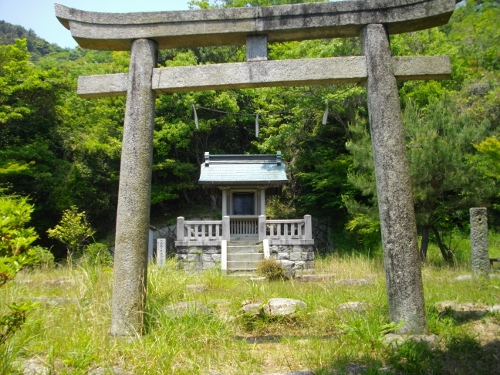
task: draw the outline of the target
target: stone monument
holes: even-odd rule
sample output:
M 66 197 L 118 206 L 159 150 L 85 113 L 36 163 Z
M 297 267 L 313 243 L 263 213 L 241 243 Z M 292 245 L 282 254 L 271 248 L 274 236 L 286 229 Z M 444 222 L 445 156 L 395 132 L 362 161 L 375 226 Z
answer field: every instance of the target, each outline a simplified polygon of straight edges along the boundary
M 344 83 L 366 83 L 377 186 L 390 316 L 391 321 L 403 322 L 399 333 L 423 333 L 427 330 L 414 213 L 396 81 L 417 79 L 445 79 L 452 74 L 448 57 L 392 57 L 389 45 L 389 35 L 426 29 L 446 24 L 454 10 L 456 0 L 363 0 L 297 4 L 276 6 L 145 13 L 99 13 L 82 11 L 55 4 L 56 16 L 82 48 L 131 51 L 130 73 L 85 77 L 79 77 L 78 94 L 84 98 L 127 95 L 117 220 L 111 335 L 119 336 L 141 334 L 143 327 L 143 312 L 146 293 L 147 251 L 151 173 L 152 138 L 155 94 L 204 90 L 280 86 L 314 85 Z M 300 40 L 357 36 L 362 37 L 363 51 L 361 56 L 273 61 L 267 61 L 267 43 Z M 217 45 L 247 45 L 247 62 L 156 69 L 157 48 L 186 48 Z
M 487 209 L 483 207 L 479 208 L 470 208 L 470 236 L 471 256 L 472 272 L 474 276 L 488 277 L 490 268 L 490 264 L 488 252 L 488 230 Z

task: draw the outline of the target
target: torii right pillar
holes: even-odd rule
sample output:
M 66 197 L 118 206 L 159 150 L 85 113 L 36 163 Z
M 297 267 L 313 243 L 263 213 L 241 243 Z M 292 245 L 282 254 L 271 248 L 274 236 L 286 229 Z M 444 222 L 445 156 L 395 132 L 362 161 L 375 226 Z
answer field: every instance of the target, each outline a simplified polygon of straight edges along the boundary
M 379 211 L 383 249 L 389 310 L 391 321 L 403 323 L 398 333 L 407 334 L 423 334 L 427 332 L 424 297 L 419 257 L 415 215 L 413 205 L 408 159 L 406 151 L 398 89 L 394 74 L 388 34 L 383 24 L 371 24 L 364 27 L 361 33 L 363 54 L 366 56 L 368 73 L 367 82 L 368 109 L 374 159 Z

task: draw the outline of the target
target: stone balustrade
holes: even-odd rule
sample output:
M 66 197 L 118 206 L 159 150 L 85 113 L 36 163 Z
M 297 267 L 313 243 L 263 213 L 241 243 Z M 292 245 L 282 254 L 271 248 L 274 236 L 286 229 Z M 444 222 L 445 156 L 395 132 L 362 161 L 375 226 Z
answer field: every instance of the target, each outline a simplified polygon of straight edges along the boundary
M 313 245 L 314 241 L 312 237 L 312 221 L 310 215 L 306 215 L 301 219 L 290 219 L 268 220 L 262 215 L 257 218 L 248 218 L 224 216 L 222 220 L 185 220 L 184 217 L 178 217 L 177 222 L 177 239 L 175 242 L 176 246 L 220 246 L 222 240 L 230 241 L 231 237 L 258 237 L 260 242 L 267 238 L 270 245 Z
M 175 242 L 176 246 L 220 246 L 222 240 L 229 240 L 230 236 L 229 225 L 229 217 L 225 216 L 222 220 L 193 220 L 187 221 L 182 217 L 177 217 L 177 239 Z

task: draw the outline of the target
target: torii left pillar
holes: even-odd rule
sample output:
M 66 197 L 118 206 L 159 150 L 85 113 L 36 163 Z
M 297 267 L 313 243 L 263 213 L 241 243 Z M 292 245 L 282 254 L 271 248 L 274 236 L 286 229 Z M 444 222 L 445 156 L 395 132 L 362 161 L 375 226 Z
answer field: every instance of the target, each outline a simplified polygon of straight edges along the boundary
M 132 42 L 123 136 L 120 172 L 119 195 L 118 199 L 114 267 L 114 277 L 112 303 L 111 335 L 128 337 L 143 334 L 144 308 L 146 297 L 147 275 L 147 256 L 149 229 L 151 180 L 155 102 L 155 93 L 152 89 L 152 73 L 157 64 L 158 45 L 154 40 L 138 39 Z

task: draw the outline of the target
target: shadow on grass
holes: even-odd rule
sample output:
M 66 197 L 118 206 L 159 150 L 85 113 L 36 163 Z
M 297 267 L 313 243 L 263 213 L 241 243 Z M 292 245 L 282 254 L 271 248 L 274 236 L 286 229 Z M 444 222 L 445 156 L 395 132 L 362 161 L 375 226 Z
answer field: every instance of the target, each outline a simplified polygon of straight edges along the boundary
M 365 356 L 359 359 L 354 359 L 347 356 L 338 358 L 323 367 L 312 370 L 315 375 L 333 374 L 338 375 L 346 374 L 353 375 L 379 374 L 438 375 L 500 375 L 500 339 L 491 341 L 482 345 L 476 338 L 468 335 L 464 335 L 451 338 L 443 348 L 431 348 L 426 342 L 407 342 L 397 347 L 388 347 L 382 360 Z
M 288 335 L 284 336 L 282 335 L 269 335 L 247 336 L 234 336 L 234 339 L 244 341 L 247 343 L 252 344 L 279 343 L 290 339 L 305 340 L 309 340 L 313 339 L 318 340 L 328 340 L 337 337 L 345 333 L 338 333 L 340 334 L 318 336 L 314 335 Z

